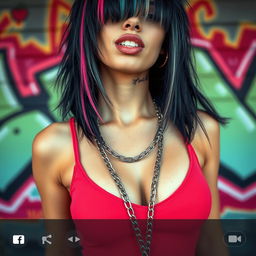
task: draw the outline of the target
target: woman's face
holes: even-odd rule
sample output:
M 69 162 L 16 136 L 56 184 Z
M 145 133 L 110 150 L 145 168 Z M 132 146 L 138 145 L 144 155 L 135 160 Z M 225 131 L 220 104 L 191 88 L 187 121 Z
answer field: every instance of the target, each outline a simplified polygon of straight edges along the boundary
M 98 36 L 98 44 L 101 54 L 99 53 L 101 62 L 111 69 L 129 73 L 136 73 L 148 70 L 156 61 L 160 53 L 165 34 L 164 28 L 159 25 L 161 24 L 145 20 L 144 20 L 139 17 L 130 17 L 124 21 L 118 22 L 107 22 L 102 28 Z M 143 47 L 130 49 L 128 45 L 117 46 L 116 40 L 125 34 L 136 35 L 140 37 L 144 45 Z M 118 44 L 133 40 L 133 38 L 120 39 Z M 137 41 L 138 47 L 141 43 Z

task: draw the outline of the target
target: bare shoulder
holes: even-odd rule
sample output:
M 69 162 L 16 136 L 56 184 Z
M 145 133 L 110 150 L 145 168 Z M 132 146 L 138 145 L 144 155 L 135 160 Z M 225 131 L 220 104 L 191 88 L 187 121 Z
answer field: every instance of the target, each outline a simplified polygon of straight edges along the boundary
M 199 159 L 202 167 L 206 164 L 208 158 L 212 155 L 213 151 L 215 152 L 219 150 L 220 131 L 220 127 L 219 122 L 212 117 L 204 111 L 198 110 L 197 113 L 202 123 L 205 130 L 205 133 L 202 127 L 198 124 L 192 142 L 193 146 L 195 149 Z M 208 139 L 207 140 L 206 133 L 208 137 Z
M 44 163 L 48 166 L 52 165 L 56 166 L 62 162 L 64 158 L 63 155 L 67 154 L 67 149 L 71 142 L 68 122 L 54 122 L 39 132 L 34 138 L 32 146 L 32 163 L 36 161 L 37 162 L 39 161 Z M 60 168 L 53 168 L 56 172 Z M 50 170 L 50 168 L 45 168 L 44 171 Z
M 67 135 L 69 134 L 68 126 L 68 122 L 54 122 L 46 127 L 38 133 L 36 135 L 34 138 L 33 143 L 33 149 L 37 150 L 39 152 L 44 155 L 49 155 L 54 154 L 57 150 L 62 148 L 63 144 L 65 144 L 69 139 Z
M 198 110 L 197 113 L 207 133 L 209 140 L 209 141 L 211 145 L 214 141 L 219 140 L 220 126 L 218 121 L 205 112 L 200 110 Z M 204 140 L 208 139 L 206 138 L 200 125 L 197 128 L 197 132 L 200 133 L 200 136 L 204 135 Z

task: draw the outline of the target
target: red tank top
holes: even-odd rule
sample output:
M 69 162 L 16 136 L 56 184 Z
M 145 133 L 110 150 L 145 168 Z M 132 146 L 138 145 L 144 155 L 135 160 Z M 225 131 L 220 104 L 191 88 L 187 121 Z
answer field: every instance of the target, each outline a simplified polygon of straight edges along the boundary
M 121 234 L 117 232 L 111 232 L 111 235 L 105 235 L 110 230 L 102 231 L 102 226 L 103 222 L 91 220 L 113 220 L 117 224 L 119 220 L 130 220 L 122 199 L 107 191 L 95 183 L 87 174 L 81 163 L 74 116 L 69 121 L 73 144 L 75 163 L 70 188 L 71 203 L 70 208 L 71 215 L 75 222 L 79 234 L 83 237 L 82 242 L 84 249 L 84 255 L 102 255 L 125 255 L 125 248 L 129 248 L 126 255 L 140 255 L 134 232 L 131 227 L 131 223 L 127 221 L 127 231 L 124 236 L 124 227 L 122 226 Z M 170 221 L 161 226 L 160 222 L 156 224 L 160 227 L 153 234 L 151 255 L 168 255 L 165 250 L 170 250 L 171 255 L 194 255 L 194 251 L 202 222 L 197 220 L 204 220 L 208 218 L 211 208 L 211 192 L 204 176 L 195 152 L 191 144 L 185 143 L 189 157 L 189 167 L 186 175 L 180 186 L 167 198 L 160 202 L 155 204 L 154 211 L 154 220 L 191 220 L 186 222 L 176 221 Z M 147 218 L 147 206 L 132 203 L 136 217 L 139 221 Z M 110 231 L 117 226 L 112 223 Z M 77 221 L 80 219 L 92 221 Z M 131 245 L 128 241 L 134 241 Z M 159 240 L 161 244 L 159 247 Z

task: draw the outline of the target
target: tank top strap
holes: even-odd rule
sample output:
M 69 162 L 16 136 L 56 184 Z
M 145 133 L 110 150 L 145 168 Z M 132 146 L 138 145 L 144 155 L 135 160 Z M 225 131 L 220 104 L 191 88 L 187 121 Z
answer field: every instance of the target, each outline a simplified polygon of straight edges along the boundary
M 72 138 L 73 149 L 74 151 L 75 161 L 76 163 L 80 163 L 80 158 L 79 147 L 77 135 L 75 124 L 75 118 L 73 117 L 72 116 L 69 120 L 70 129 Z
M 198 157 L 194 148 L 192 144 L 187 142 L 187 144 L 186 142 L 187 148 L 188 150 L 192 160 L 194 164 L 197 164 L 200 169 L 201 167 Z

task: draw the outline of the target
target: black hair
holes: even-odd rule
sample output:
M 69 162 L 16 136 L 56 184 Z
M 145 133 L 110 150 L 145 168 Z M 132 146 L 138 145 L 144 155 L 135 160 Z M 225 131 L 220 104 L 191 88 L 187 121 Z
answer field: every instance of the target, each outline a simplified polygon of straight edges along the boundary
M 116 22 L 127 19 L 129 17 L 141 15 L 144 19 L 149 19 L 154 22 L 158 22 L 164 27 L 166 34 L 162 47 L 169 55 L 166 65 L 162 68 L 158 68 L 158 61 L 149 69 L 149 89 L 152 97 L 160 108 L 164 117 L 166 127 L 169 120 L 176 126 L 186 141 L 190 142 L 197 126 L 199 123 L 208 139 L 207 133 L 197 113 L 199 109 L 207 113 L 221 124 L 225 125 L 229 119 L 220 116 L 212 104 L 199 90 L 199 80 L 194 67 L 195 61 L 190 40 L 190 32 L 189 21 L 185 9 L 186 1 L 174 0 L 159 0 L 155 1 L 145 0 L 75 0 L 72 6 L 67 27 L 65 31 L 61 45 L 60 50 L 65 47 L 64 55 L 60 63 L 55 85 L 61 92 L 61 98 L 57 107 L 61 112 L 62 119 L 65 120 L 68 115 L 72 114 L 75 118 L 79 128 L 81 127 L 84 135 L 92 142 L 95 135 L 98 139 L 100 134 L 96 118 L 100 118 L 97 108 L 98 94 L 102 95 L 107 104 L 113 105 L 104 89 L 99 71 L 99 51 L 97 43 L 97 36 L 103 24 L 110 20 Z M 154 12 L 149 12 L 149 5 L 154 3 Z

